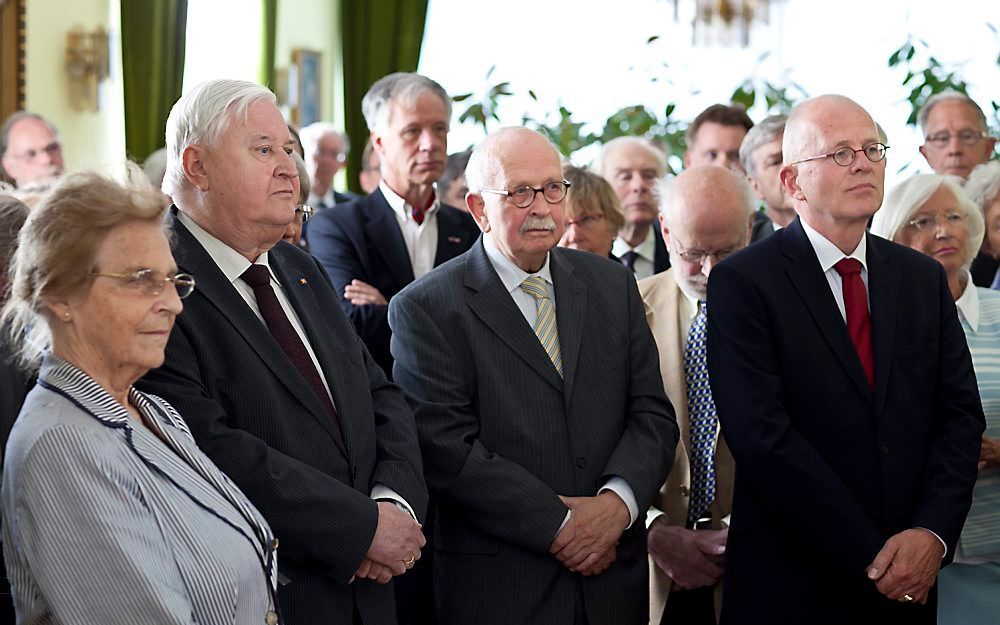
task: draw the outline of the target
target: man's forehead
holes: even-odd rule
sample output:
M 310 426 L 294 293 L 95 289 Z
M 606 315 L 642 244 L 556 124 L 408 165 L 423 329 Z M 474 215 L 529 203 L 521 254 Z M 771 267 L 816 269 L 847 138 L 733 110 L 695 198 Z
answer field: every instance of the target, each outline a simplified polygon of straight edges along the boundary
M 977 127 L 981 125 L 978 116 L 972 107 L 966 101 L 957 100 L 947 100 L 940 102 L 932 108 L 928 117 L 928 129 L 944 126 L 951 124 L 960 124 L 973 125 Z
M 9 135 L 9 141 L 13 142 L 18 140 L 39 139 L 47 141 L 55 136 L 53 132 L 45 122 L 37 118 L 32 117 L 28 117 L 18 121 L 10 128 Z

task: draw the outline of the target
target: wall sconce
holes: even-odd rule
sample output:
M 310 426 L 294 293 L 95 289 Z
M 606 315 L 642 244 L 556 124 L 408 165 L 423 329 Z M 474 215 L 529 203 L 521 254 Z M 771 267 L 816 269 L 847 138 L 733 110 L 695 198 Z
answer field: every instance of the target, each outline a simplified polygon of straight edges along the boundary
M 74 29 L 67 34 L 66 60 L 65 64 L 68 78 L 70 105 L 74 110 L 99 112 L 98 86 L 109 76 L 109 33 L 100 26 L 90 32 L 86 32 L 81 28 Z

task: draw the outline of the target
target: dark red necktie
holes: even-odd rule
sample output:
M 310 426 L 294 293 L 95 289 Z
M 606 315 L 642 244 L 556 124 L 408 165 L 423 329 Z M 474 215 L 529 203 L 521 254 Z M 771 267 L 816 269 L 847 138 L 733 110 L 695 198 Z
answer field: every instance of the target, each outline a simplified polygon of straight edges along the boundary
M 423 208 L 413 207 L 411 210 L 411 216 L 418 225 L 421 225 L 425 219 L 426 213 L 433 205 L 436 198 L 433 192 L 428 199 L 427 203 Z
M 301 339 L 282 308 L 270 283 L 270 273 L 266 265 L 252 264 L 241 276 L 242 280 L 252 287 L 260 312 L 270 332 L 302 377 L 311 387 L 332 418 L 339 432 L 340 430 L 339 417 L 314 363 Z
M 868 307 L 866 287 L 861 276 L 862 266 L 861 262 L 852 258 L 844 258 L 836 263 L 834 267 L 842 279 L 842 289 L 848 330 L 860 360 L 870 387 L 874 392 L 874 362 L 870 315 Z

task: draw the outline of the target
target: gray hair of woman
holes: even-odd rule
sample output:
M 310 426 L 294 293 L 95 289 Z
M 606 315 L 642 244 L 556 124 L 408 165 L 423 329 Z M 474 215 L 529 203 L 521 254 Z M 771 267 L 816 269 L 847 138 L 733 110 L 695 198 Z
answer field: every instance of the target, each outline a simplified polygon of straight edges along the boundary
M 1000 194 L 1000 161 L 991 161 L 974 167 L 964 187 L 966 192 L 972 201 L 976 203 L 984 211 Z
M 956 200 L 956 210 L 963 216 L 967 234 L 966 247 L 963 251 L 963 267 L 967 269 L 978 252 L 983 239 L 985 228 L 982 212 L 962 187 L 962 179 L 956 176 L 933 174 L 917 174 L 899 184 L 888 193 L 881 207 L 875 215 L 870 229 L 871 233 L 890 240 L 895 240 L 900 231 L 912 220 L 914 216 L 933 194 L 943 186 L 952 192 Z
M 62 179 L 29 214 L 20 234 L 19 243 L 10 262 L 10 295 L 0 314 L 0 325 L 8 334 L 9 345 L 15 346 L 15 359 L 22 368 L 29 371 L 36 369 L 43 355 L 51 345 L 46 302 L 54 298 L 67 296 L 88 288 L 96 254 L 105 236 L 116 226 L 133 220 L 160 222 L 168 234 L 164 218 L 165 209 L 160 191 L 151 186 L 138 167 L 129 167 L 129 181 L 121 183 L 92 172 L 73 174 Z

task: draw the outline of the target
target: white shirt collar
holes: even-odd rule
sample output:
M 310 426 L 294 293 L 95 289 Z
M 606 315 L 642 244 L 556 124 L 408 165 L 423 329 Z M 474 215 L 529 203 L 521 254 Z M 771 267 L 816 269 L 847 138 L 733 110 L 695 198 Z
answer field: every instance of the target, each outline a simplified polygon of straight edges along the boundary
M 316 208 L 323 206 L 330 207 L 336 204 L 333 187 L 331 186 L 326 193 L 326 194 L 320 197 L 316 193 L 311 192 L 307 200 L 309 204 Z
M 215 263 L 223 272 L 231 283 L 236 282 L 251 264 L 245 257 L 204 229 L 182 210 L 178 210 L 177 214 L 180 221 L 207 251 Z M 264 251 L 259 255 L 254 264 L 259 264 L 268 267 L 272 281 L 278 282 L 268 263 L 268 252 Z
M 547 253 L 545 261 L 538 271 L 530 274 L 516 265 L 501 252 L 496 246 L 492 234 L 486 233 L 483 237 L 484 248 L 490 261 L 508 292 L 512 292 L 520 287 L 521 283 L 527 278 L 534 275 L 541 276 L 548 285 L 552 285 L 550 258 L 551 252 Z
M 815 252 L 824 273 L 828 271 L 838 262 L 845 257 L 844 253 L 835 245 L 811 227 L 800 217 L 800 222 Z M 866 253 L 867 244 L 865 235 L 863 235 L 858 245 L 852 253 L 846 257 L 857 259 L 867 272 Z
M 961 296 L 957 299 L 955 303 L 960 313 L 968 323 L 974 333 L 978 330 L 979 315 L 980 311 L 978 290 L 971 279 L 966 273 L 968 281 L 965 288 Z
M 654 263 L 655 253 L 655 237 L 653 228 L 657 227 L 655 221 L 651 225 L 646 237 L 640 244 L 634 247 L 630 246 L 625 240 L 617 236 L 613 244 L 612 253 L 616 256 L 620 257 L 630 251 L 634 251 L 640 257 Z
M 405 221 L 413 221 L 411 210 L 412 207 L 408 205 L 404 199 L 389 188 L 384 179 L 379 181 L 379 188 L 390 207 L 399 219 Z M 432 206 L 425 211 L 425 216 L 429 216 L 436 212 L 439 206 L 436 190 Z

